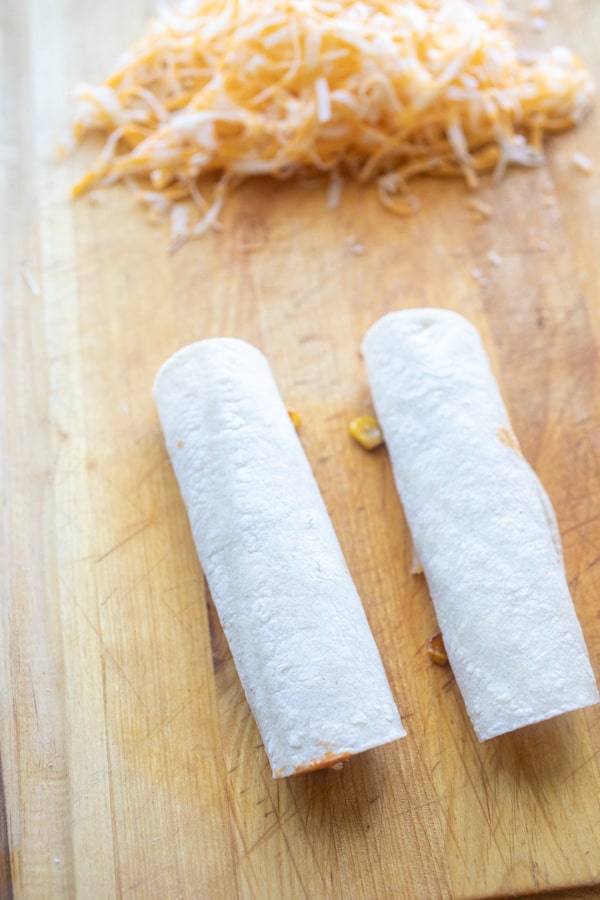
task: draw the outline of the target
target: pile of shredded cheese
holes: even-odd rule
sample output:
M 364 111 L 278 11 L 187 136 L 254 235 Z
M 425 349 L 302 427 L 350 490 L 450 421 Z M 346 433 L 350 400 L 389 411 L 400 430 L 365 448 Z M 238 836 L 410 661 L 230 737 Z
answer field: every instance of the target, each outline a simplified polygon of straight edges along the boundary
M 595 93 L 591 76 L 572 52 L 561 46 L 542 54 L 520 54 L 509 31 L 507 13 L 501 0 L 182 0 L 176 5 L 163 5 L 138 42 L 120 58 L 112 75 L 100 86 L 79 86 L 73 132 L 75 144 L 91 131 L 105 132 L 106 141 L 93 167 L 73 188 L 74 195 L 123 179 L 156 220 L 170 214 L 173 244 L 220 226 L 219 215 L 228 192 L 247 176 L 266 175 L 278 178 L 329 173 L 328 204 L 337 204 L 344 178 L 365 182 L 376 180 L 382 204 L 400 214 L 414 210 L 417 204 L 406 184 L 415 175 L 462 176 L 470 187 L 476 186 L 479 174 L 492 171 L 500 178 L 508 164 L 535 165 L 542 161 L 544 134 L 577 124 L 589 110 Z

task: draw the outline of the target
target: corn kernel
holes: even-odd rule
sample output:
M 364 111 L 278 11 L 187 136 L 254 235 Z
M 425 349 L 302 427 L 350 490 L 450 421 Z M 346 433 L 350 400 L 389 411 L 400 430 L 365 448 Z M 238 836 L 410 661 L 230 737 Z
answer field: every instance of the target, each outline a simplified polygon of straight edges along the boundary
M 299 413 L 294 409 L 288 407 L 287 411 L 290 418 L 296 430 L 300 429 L 301 423 L 301 418 Z
M 442 635 L 441 633 L 435 633 L 429 640 L 427 650 L 429 657 L 433 663 L 442 666 L 446 666 L 448 663 L 448 659 L 445 648 Z
M 383 443 L 383 435 L 379 424 L 373 416 L 365 415 L 355 419 L 350 423 L 349 430 L 351 436 L 366 449 L 370 450 L 375 448 Z

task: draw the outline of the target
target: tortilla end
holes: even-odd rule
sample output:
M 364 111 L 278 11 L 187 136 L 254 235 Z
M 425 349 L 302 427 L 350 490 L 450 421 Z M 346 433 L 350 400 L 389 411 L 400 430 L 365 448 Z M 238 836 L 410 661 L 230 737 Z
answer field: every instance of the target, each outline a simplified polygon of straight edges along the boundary
M 600 702 L 600 696 L 597 692 L 577 703 L 541 713 L 538 717 L 533 717 L 517 722 L 512 725 L 504 725 L 498 728 L 489 728 L 483 731 L 480 729 L 476 729 L 477 740 L 481 743 L 483 743 L 506 734 L 510 734 L 540 723 L 545 722 L 576 711 L 585 709 L 594 705 Z

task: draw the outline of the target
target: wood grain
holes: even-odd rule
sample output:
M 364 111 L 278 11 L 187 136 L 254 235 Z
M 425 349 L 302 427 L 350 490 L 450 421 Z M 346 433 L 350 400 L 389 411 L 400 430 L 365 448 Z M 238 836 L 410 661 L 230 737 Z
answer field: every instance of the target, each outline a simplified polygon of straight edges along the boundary
M 348 186 L 338 211 L 327 211 L 321 191 L 260 181 L 243 186 L 224 213 L 225 230 L 168 255 L 164 233 L 149 226 L 127 192 L 114 188 L 96 204 L 69 201 L 68 186 L 94 154 L 92 145 L 61 166 L 52 153 L 68 120 L 70 91 L 78 81 L 100 79 L 155 8 L 149 0 L 124 4 L 33 0 L 1 8 L 0 101 L 2 348 L 0 407 L 2 500 L 0 749 L 5 807 L 0 896 L 6 897 L 283 898 L 494 898 L 561 891 L 568 898 L 594 897 L 600 884 L 600 708 L 589 709 L 478 745 L 449 670 L 430 665 L 425 645 L 436 624 L 423 579 L 410 575 L 410 542 L 384 448 L 367 455 L 346 434 L 351 417 L 371 409 L 359 347 L 365 329 L 383 312 L 412 305 L 442 305 L 468 315 L 482 332 L 523 449 L 550 492 L 563 535 L 569 581 L 596 672 L 600 675 L 600 262 L 596 245 L 600 230 L 600 119 L 596 113 L 578 129 L 551 142 L 544 170 L 511 173 L 501 185 L 484 184 L 481 194 L 495 209 L 489 221 L 474 222 L 461 183 L 420 183 L 422 213 L 407 221 L 383 213 L 372 191 Z M 149 393 L 156 369 L 171 352 L 193 339 L 222 333 L 244 337 L 267 353 L 286 401 L 303 415 L 301 434 L 374 631 L 409 734 L 405 740 L 354 758 L 341 770 L 273 782 L 199 566 Z M 539 44 L 567 43 L 578 50 L 600 79 L 600 10 L 593 0 L 574 0 L 555 9 L 548 34 L 526 36 Z M 597 160 L 599 170 L 587 178 L 572 168 L 576 149 Z

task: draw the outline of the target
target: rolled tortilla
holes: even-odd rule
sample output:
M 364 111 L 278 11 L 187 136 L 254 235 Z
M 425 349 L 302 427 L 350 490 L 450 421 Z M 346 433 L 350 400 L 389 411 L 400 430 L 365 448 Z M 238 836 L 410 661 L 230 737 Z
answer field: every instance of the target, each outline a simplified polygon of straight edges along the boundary
M 162 366 L 155 380 L 154 395 L 172 464 L 186 505 L 197 551 L 247 699 L 259 728 L 275 778 L 329 766 L 359 752 L 398 739 L 405 734 L 370 627 L 309 464 L 264 356 L 254 347 L 238 339 L 218 338 L 200 341 L 179 351 Z
M 464 318 L 447 310 L 414 309 L 387 314 L 369 329 L 362 344 L 374 405 L 385 439 L 416 553 L 423 567 L 452 668 L 479 741 L 597 702 L 600 698 L 565 576 L 558 530 L 551 503 L 535 473 L 522 456 L 481 341 L 475 328 Z

